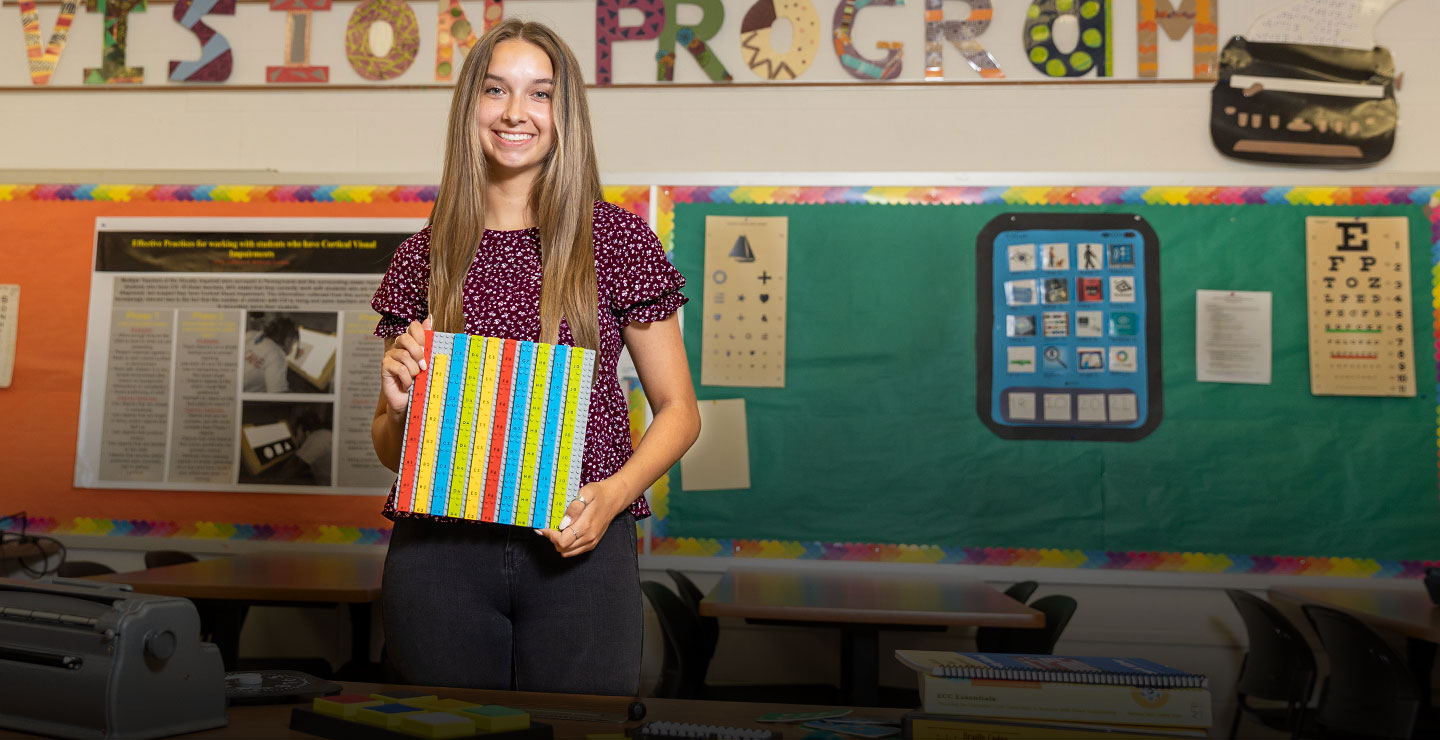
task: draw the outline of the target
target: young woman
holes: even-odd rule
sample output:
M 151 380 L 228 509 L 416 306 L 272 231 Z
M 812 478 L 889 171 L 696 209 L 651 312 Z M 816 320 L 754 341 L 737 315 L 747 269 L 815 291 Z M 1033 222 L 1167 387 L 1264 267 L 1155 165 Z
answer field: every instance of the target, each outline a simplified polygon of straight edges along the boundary
M 394 512 L 394 492 L 385 507 L 394 525 L 385 567 L 382 603 L 389 658 L 406 684 L 630 695 L 638 691 L 642 622 L 634 521 L 650 514 L 641 492 L 677 461 L 699 434 L 699 415 L 675 312 L 684 302 L 684 279 L 665 259 L 659 242 L 643 220 L 602 200 L 581 71 L 570 49 L 546 27 L 511 19 L 488 31 L 470 52 L 460 73 L 451 107 L 443 178 L 428 227 L 400 245 L 372 305 L 383 316 L 375 332 L 386 339 L 381 394 L 371 432 L 378 456 L 391 470 L 398 467 L 407 390 L 424 364 L 424 328 L 572 345 L 598 350 L 583 460 L 580 499 L 571 504 L 559 529 L 543 531 Z M 632 453 L 626 404 L 615 370 L 622 343 L 630 350 L 653 411 L 653 422 Z

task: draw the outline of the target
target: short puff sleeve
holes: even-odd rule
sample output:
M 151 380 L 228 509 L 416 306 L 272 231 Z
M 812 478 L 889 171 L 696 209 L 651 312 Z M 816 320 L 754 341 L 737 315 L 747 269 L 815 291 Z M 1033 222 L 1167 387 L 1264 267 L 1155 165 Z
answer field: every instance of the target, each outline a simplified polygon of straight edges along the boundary
M 687 279 L 667 260 L 662 243 L 643 219 L 617 206 L 605 204 L 606 208 L 596 210 L 597 224 L 596 232 L 597 242 L 603 237 L 609 258 L 611 297 L 609 307 L 621 328 L 635 322 L 646 323 L 659 321 L 669 317 L 689 300 L 680 291 Z M 601 244 L 596 243 L 597 254 L 602 250 Z
M 387 270 L 370 304 L 382 316 L 373 334 L 382 338 L 392 338 L 405 332 L 411 321 L 422 321 L 428 314 L 428 292 L 430 273 L 430 226 L 407 239 L 398 246 Z

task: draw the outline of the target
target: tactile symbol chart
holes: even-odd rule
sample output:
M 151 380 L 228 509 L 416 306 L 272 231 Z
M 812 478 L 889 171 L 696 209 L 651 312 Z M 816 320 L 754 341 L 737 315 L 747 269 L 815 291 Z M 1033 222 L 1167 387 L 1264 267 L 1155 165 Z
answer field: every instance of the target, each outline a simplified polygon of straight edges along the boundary
M 1314 395 L 1385 396 L 1416 396 L 1414 363 L 1408 217 L 1335 218 L 1331 217 L 1306 217 L 1311 390 Z
M 701 385 L 784 388 L 785 382 L 786 297 L 788 250 L 788 217 L 754 217 L 706 216 L 705 273 L 701 375 Z
M 407 410 L 396 510 L 539 528 L 555 528 L 578 493 L 596 352 L 581 348 L 471 335 L 426 331 L 427 368 L 416 376 Z

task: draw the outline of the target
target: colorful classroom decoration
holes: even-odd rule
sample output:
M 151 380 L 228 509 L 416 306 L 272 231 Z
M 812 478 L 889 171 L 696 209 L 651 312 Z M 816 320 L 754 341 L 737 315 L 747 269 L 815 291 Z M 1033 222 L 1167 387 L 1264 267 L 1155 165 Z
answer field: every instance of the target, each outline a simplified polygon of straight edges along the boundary
M 345 43 L 347 58 L 353 69 L 364 79 L 377 81 L 393 79 L 404 73 L 414 61 L 419 49 L 420 37 L 417 17 L 409 4 L 398 0 L 364 0 L 352 13 L 347 24 Z M 393 30 L 394 41 L 384 56 L 378 55 L 370 48 L 370 29 L 376 23 L 386 24 Z
M 588 349 L 490 337 L 426 331 L 428 367 L 415 377 L 407 413 L 396 508 L 403 511 L 539 528 L 557 528 L 569 504 L 578 494 L 596 352 Z
M 1416 393 L 1410 270 L 1409 218 L 1403 217 L 1338 218 L 1313 216 L 1306 219 L 1306 264 L 1308 299 L 1311 392 L 1316 395 L 1396 396 L 1413 397 Z
M 725 8 L 720 0 L 664 0 L 664 21 L 658 38 L 657 63 L 657 81 L 674 81 L 677 43 L 685 49 L 712 81 L 732 81 L 732 77 L 718 57 L 706 43 L 720 31 L 725 15 Z M 693 25 L 681 25 L 678 21 L 680 5 L 690 5 L 698 7 L 701 12 L 701 21 Z
M 68 34 L 78 6 L 77 0 L 63 0 L 49 40 L 42 48 L 39 14 L 34 0 L 21 0 L 19 5 L 21 16 L 22 31 L 27 54 L 31 79 L 33 85 L 48 85 L 56 65 L 66 45 Z
M 1010 213 L 995 217 L 979 234 L 977 242 L 977 409 L 984 424 L 1004 439 L 1078 439 L 1132 441 L 1152 432 L 1162 416 L 1160 304 L 1158 238 L 1144 218 L 1125 214 Z
M 329 65 L 312 65 L 310 61 L 310 48 L 315 11 L 329 11 L 333 0 L 270 0 L 270 9 L 286 12 L 286 30 L 284 60 L 283 66 L 266 66 L 266 83 L 329 83 Z
M 881 41 L 876 45 L 886 53 L 880 60 L 872 60 L 862 55 L 853 43 L 853 31 L 859 11 L 866 7 L 893 6 L 899 4 L 901 0 L 840 0 L 833 15 L 833 39 L 835 52 L 846 72 L 857 79 L 866 80 L 890 80 L 899 77 L 902 67 L 903 43 L 898 41 Z
M 1023 30 L 1023 41 L 1029 61 L 1036 69 L 1053 78 L 1080 77 L 1095 71 L 1099 77 L 1110 77 L 1113 73 L 1109 0 L 1031 0 Z M 1070 52 L 1061 52 L 1055 40 L 1055 24 L 1063 15 L 1078 18 L 1079 30 L 1079 43 Z
M 137 13 L 146 11 L 146 0 L 85 0 L 88 11 L 104 15 L 102 66 L 95 68 L 85 68 L 84 73 L 84 83 L 88 85 L 139 84 L 143 82 L 144 68 L 127 66 L 126 55 L 129 17 L 132 12 Z
M 1193 70 L 1195 79 L 1208 80 L 1216 78 L 1218 61 L 1218 0 L 1182 0 L 1177 8 L 1170 0 L 1138 0 L 1138 76 L 1142 78 L 1158 77 L 1159 63 L 1159 46 L 1158 33 L 1161 28 L 1172 41 L 1180 41 L 1187 32 L 1193 31 Z
M 741 48 L 745 55 L 745 64 L 759 77 L 769 80 L 795 79 L 807 70 L 819 50 L 820 29 L 819 16 L 811 0 L 758 0 L 746 13 L 741 22 Z M 787 51 L 781 52 L 776 50 L 772 42 L 772 28 L 778 19 L 788 20 L 792 33 L 792 40 Z
M 943 62 L 944 41 L 948 40 L 961 52 L 973 70 L 979 73 L 983 79 L 999 79 L 1005 76 L 994 56 L 977 40 L 989 26 L 994 15 L 991 0 L 972 0 L 968 2 L 969 14 L 964 20 L 944 20 L 944 0 L 925 0 L 925 79 L 930 80 L 944 80 Z
M 173 82 L 197 82 L 216 83 L 228 80 L 233 68 L 233 55 L 230 45 L 224 36 L 203 22 L 203 17 L 208 14 L 235 15 L 236 0 L 176 0 L 171 14 L 177 23 L 194 33 L 201 44 L 201 57 L 197 60 L 187 61 L 171 60 L 169 64 L 169 80 Z

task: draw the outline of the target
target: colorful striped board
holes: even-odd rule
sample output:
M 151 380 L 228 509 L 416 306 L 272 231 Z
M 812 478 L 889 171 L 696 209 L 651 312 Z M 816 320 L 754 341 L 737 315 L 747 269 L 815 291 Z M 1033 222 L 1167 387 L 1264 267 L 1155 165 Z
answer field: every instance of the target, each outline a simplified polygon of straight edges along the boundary
M 426 331 L 427 369 L 417 375 L 412 386 L 406 417 L 396 510 L 539 528 L 555 528 L 578 491 L 596 352 L 582 348 L 462 334 Z

